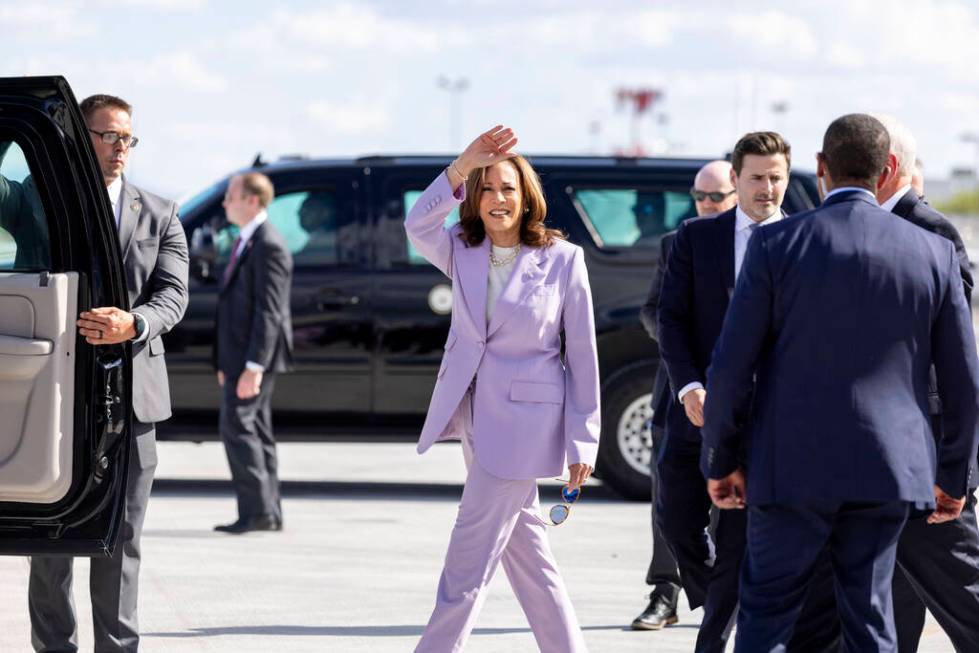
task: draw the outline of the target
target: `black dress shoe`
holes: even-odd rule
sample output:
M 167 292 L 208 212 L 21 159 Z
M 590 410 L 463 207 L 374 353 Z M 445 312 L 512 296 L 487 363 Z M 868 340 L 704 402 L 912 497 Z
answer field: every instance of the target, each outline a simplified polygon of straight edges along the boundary
M 223 525 L 218 525 L 214 527 L 215 531 L 233 534 L 241 534 L 252 531 L 268 531 L 281 530 L 281 522 L 279 522 L 269 515 L 261 515 L 253 517 L 245 518 L 240 518 L 234 523 Z
M 678 587 L 671 584 L 658 586 L 649 596 L 650 600 L 646 608 L 631 624 L 632 630 L 659 630 L 669 625 L 676 624 L 678 620 L 676 612 L 679 591 Z

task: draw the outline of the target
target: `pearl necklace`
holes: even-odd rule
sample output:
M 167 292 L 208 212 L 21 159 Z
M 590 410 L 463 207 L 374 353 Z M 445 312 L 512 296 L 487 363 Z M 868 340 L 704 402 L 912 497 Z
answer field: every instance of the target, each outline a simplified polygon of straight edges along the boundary
M 521 246 L 519 242 L 512 250 L 511 252 L 501 257 L 496 256 L 491 249 L 489 257 L 491 265 L 494 267 L 501 267 L 513 262 L 519 253 Z

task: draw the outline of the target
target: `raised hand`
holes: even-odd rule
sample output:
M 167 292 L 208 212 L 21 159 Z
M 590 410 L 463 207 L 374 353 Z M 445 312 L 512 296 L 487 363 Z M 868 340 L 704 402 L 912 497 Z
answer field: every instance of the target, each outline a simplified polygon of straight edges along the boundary
M 450 166 L 450 171 L 467 178 L 472 170 L 492 165 L 499 162 L 517 156 L 512 150 L 518 141 L 512 129 L 497 125 L 477 137 Z

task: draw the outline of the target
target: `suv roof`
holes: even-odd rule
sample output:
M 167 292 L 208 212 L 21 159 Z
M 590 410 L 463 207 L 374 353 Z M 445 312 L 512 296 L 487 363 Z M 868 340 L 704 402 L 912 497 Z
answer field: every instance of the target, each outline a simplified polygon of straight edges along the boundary
M 453 155 L 420 155 L 394 154 L 392 155 L 370 155 L 346 158 L 306 158 L 290 155 L 275 161 L 263 161 L 260 154 L 255 161 L 254 168 L 279 171 L 308 169 L 326 166 L 351 167 L 418 166 L 430 166 L 440 164 L 446 164 L 455 158 Z M 641 158 L 587 155 L 533 155 L 527 154 L 527 158 L 538 165 L 575 167 L 642 168 L 699 168 L 711 159 L 705 158 L 657 158 L 645 157 Z

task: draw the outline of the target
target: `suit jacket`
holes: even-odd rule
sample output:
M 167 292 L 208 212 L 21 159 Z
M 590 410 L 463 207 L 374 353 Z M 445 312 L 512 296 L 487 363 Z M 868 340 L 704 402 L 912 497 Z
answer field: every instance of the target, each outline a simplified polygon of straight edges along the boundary
M 669 253 L 676 235 L 676 230 L 663 234 L 660 240 L 660 253 L 646 302 L 640 310 L 640 320 L 649 335 L 654 341 L 658 341 L 657 311 L 666 269 L 668 264 Z M 660 362 L 654 380 L 651 398 L 651 406 L 653 410 L 652 421 L 652 426 L 661 429 L 665 428 L 666 418 L 666 413 L 670 395 L 673 391 L 670 385 L 665 363 Z
M 893 213 L 926 230 L 945 238 L 953 243 L 959 263 L 959 269 L 966 298 L 970 305 L 974 283 L 969 258 L 963 241 L 957 229 L 946 217 L 929 205 L 911 189 L 903 196 L 892 209 Z
M 133 409 L 136 419 L 144 423 L 154 423 L 171 417 L 170 394 L 161 335 L 167 333 L 182 319 L 188 303 L 188 250 L 176 203 L 162 198 L 137 187 L 124 179 L 120 196 L 121 216 L 118 233 L 131 309 L 145 318 L 147 325 L 146 337 L 133 345 Z
M 688 220 L 681 225 L 673 242 L 659 300 L 657 319 L 661 361 L 665 364 L 671 387 L 678 391 L 690 383 L 699 382 L 706 387 L 707 371 L 716 341 L 721 331 L 735 279 L 734 244 L 736 207 L 716 215 Z M 690 422 L 674 392 L 670 392 L 666 410 L 667 438 L 677 437 L 699 441 L 701 431 Z
M 238 257 L 227 281 L 220 289 L 217 308 L 214 359 L 215 367 L 229 378 L 233 379 L 239 376 L 249 360 L 262 365 L 267 372 L 284 372 L 292 369 L 293 339 L 290 303 L 293 261 L 284 239 L 275 227 L 266 220 L 255 231 Z
M 420 454 L 440 439 L 459 437 L 468 426 L 460 418 L 460 404 L 471 382 L 476 377 L 472 428 L 476 457 L 487 472 L 505 479 L 525 479 L 560 475 L 568 462 L 595 465 L 600 431 L 599 381 L 593 308 L 582 249 L 560 239 L 548 248 L 521 247 L 511 276 L 498 299 L 489 325 L 486 320 L 490 242 L 487 238 L 478 246 L 467 246 L 460 238 L 461 228 L 443 229 L 444 217 L 465 198 L 456 196 L 443 173 L 426 189 L 407 215 L 405 226 L 412 245 L 453 281 L 453 308 L 449 333 L 440 370 L 418 446 Z M 565 343 L 564 361 L 561 357 L 561 333 Z
M 751 240 L 708 376 L 702 468 L 708 478 L 721 478 L 737 468 L 738 422 L 755 375 L 757 387 L 751 421 L 746 433 L 748 502 L 802 504 L 827 501 L 910 502 L 932 506 L 937 461 L 937 484 L 954 497 L 965 495 L 979 436 L 979 366 L 969 310 L 961 291 L 958 259 L 951 243 L 882 211 L 867 193 L 852 191 L 832 195 L 821 207 L 759 229 Z M 928 371 L 933 360 L 945 414 L 946 433 L 936 452 L 928 409 Z

